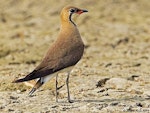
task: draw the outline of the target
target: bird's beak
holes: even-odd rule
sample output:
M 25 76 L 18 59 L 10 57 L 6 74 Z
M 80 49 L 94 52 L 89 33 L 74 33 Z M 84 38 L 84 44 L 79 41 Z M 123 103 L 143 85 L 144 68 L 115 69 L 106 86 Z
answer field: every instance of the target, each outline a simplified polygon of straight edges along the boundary
M 80 14 L 81 14 L 89 11 L 82 9 L 81 9 L 79 10 L 75 13 Z

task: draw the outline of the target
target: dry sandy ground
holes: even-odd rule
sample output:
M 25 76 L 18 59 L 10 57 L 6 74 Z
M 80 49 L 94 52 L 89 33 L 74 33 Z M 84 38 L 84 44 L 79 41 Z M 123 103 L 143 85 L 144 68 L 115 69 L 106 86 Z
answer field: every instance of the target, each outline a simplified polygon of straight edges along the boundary
M 150 12 L 149 14 L 150 4 L 149 0 L 83 0 L 79 1 L 61 0 L 54 1 L 46 0 L 0 0 L 0 79 L 0 112 L 3 113 L 53 113 L 60 113 L 64 112 L 73 113 L 79 112 L 80 113 L 101 113 L 99 112 L 120 113 L 124 112 L 150 113 Z M 59 15 L 61 8 L 68 4 L 69 4 L 84 8 L 89 10 L 89 12 L 80 16 L 74 18 L 78 26 L 83 39 L 86 45 L 85 53 L 81 61 L 77 64 L 72 73 L 70 79 L 70 83 L 71 97 L 74 103 L 68 103 L 67 100 L 66 85 L 59 90 L 59 102 L 55 103 L 55 79 L 52 80 L 37 91 L 32 97 L 28 97 L 28 93 L 31 88 L 27 87 L 23 84 L 13 84 L 12 81 L 18 77 L 22 77 L 33 70 L 38 64 L 51 43 L 56 39 L 59 28 Z M 59 85 L 65 84 L 65 73 L 62 73 L 59 77 Z

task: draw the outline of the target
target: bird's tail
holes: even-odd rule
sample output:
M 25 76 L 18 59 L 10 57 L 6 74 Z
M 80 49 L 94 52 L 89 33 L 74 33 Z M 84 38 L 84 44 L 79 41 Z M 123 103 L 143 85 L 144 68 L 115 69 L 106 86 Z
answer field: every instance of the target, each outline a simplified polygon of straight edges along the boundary
M 31 80 L 38 78 L 40 78 L 36 76 L 37 74 L 37 70 L 32 71 L 34 72 L 29 73 L 26 77 L 16 80 L 15 80 L 11 83 L 16 83 L 23 82 Z
M 32 89 L 29 93 L 29 96 L 31 96 L 38 88 L 42 86 L 44 82 L 41 81 L 41 77 L 36 83 Z

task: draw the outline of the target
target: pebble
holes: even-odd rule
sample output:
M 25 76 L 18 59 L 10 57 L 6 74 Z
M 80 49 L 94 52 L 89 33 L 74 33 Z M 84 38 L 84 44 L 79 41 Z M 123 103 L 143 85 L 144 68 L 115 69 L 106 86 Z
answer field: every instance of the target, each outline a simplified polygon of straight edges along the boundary
M 115 106 L 119 104 L 119 102 L 114 102 L 109 105 L 114 106 Z
M 141 107 L 143 107 L 142 103 L 136 103 L 136 106 Z
M 8 109 L 9 113 L 10 112 L 14 111 L 14 109 Z
M 130 82 L 129 84 L 128 80 L 121 78 L 113 78 L 109 79 L 106 83 L 106 87 L 108 88 L 111 88 L 121 90 L 125 90 L 129 85 L 130 87 Z
M 19 90 L 15 91 L 18 93 L 21 93 L 21 91 Z
M 17 98 L 19 97 L 10 96 L 10 99 L 15 100 L 19 99 Z

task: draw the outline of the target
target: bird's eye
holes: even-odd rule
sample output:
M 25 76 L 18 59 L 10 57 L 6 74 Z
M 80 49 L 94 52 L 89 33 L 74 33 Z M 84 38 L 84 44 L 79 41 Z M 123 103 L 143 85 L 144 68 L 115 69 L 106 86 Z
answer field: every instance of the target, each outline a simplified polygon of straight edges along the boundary
M 70 12 L 73 13 L 75 12 L 75 9 L 70 9 Z

